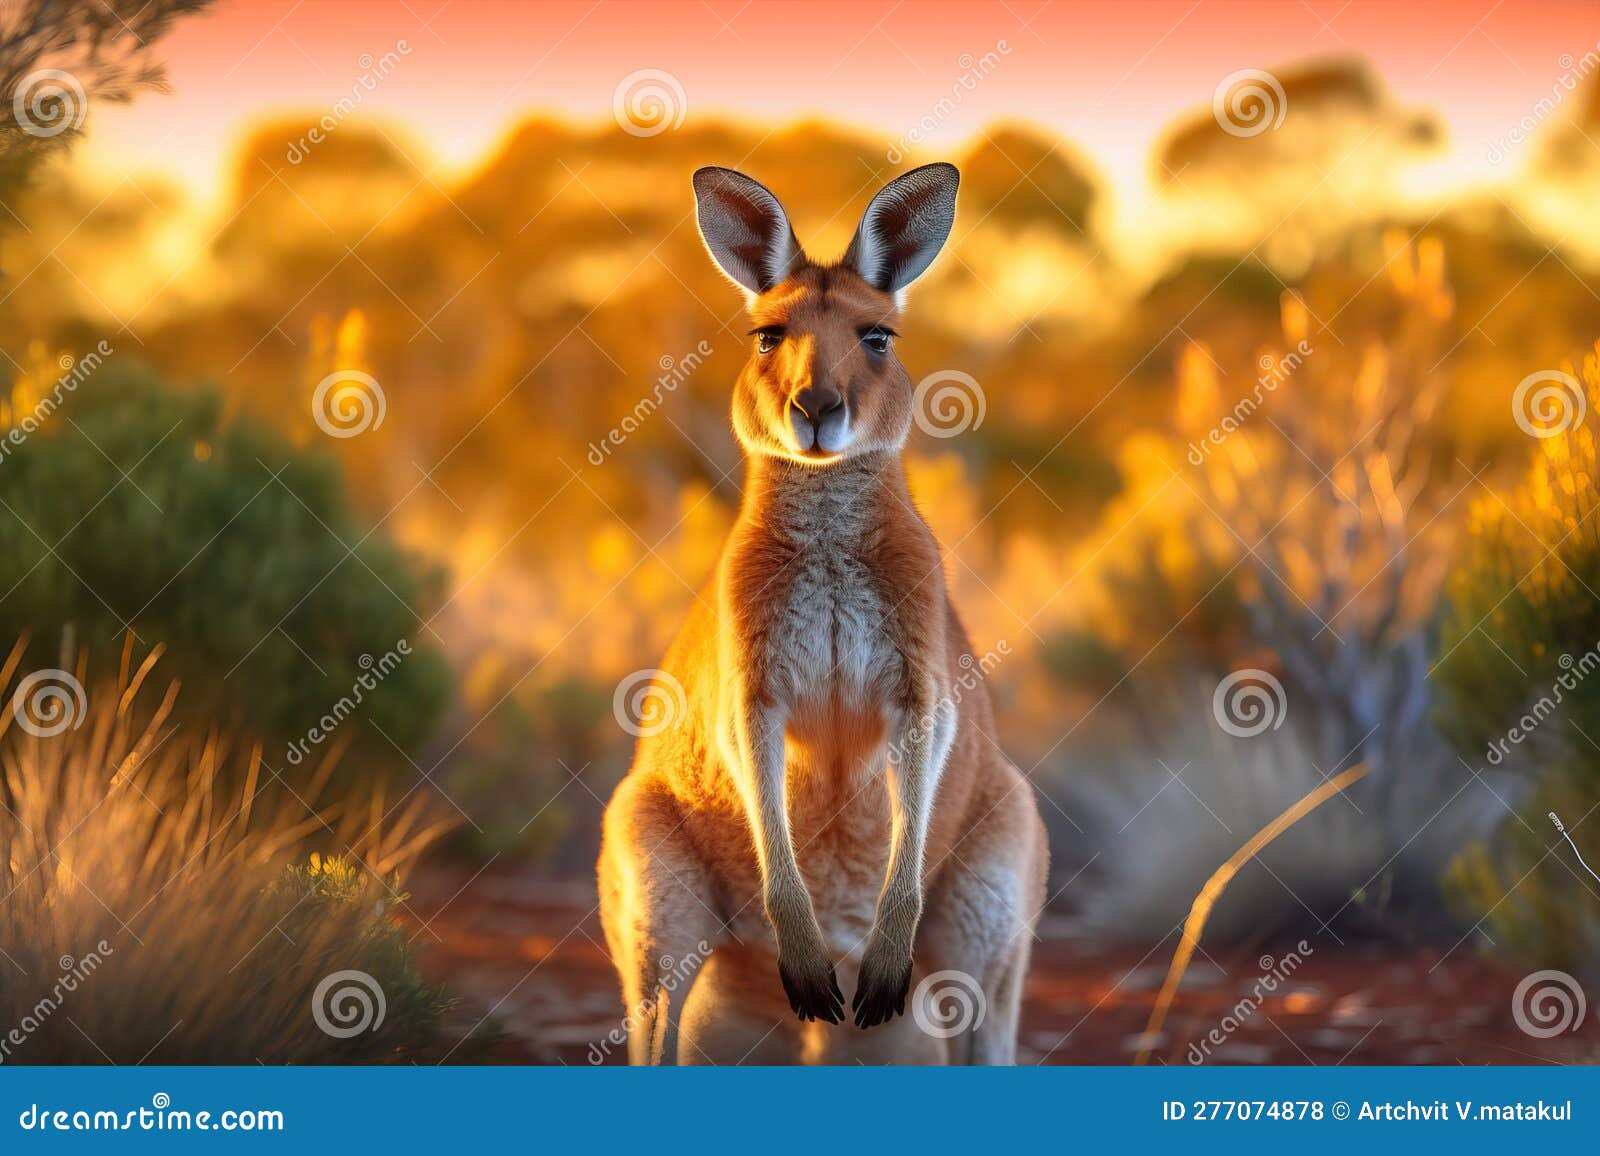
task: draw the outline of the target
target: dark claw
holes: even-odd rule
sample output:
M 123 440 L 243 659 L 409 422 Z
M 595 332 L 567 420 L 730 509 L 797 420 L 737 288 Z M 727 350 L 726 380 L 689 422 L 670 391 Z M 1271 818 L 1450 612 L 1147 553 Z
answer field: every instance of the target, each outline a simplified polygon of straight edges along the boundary
M 894 967 L 892 973 L 885 973 L 869 961 L 864 961 L 852 1003 L 855 1026 L 864 1029 L 874 1027 L 904 1013 L 906 999 L 909 991 L 912 971 L 910 963 Z
M 815 970 L 807 972 L 792 968 L 780 959 L 779 974 L 791 1009 L 802 1022 L 819 1020 L 838 1025 L 843 1019 L 844 999 L 831 965 L 824 962 Z

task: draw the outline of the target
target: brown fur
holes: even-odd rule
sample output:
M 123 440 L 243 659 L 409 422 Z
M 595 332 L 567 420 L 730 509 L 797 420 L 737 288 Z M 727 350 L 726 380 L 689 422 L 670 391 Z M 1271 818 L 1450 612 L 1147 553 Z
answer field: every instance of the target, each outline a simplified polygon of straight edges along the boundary
M 947 594 L 937 542 L 911 502 L 899 453 L 912 425 L 913 384 L 893 351 L 875 355 L 863 345 L 863 331 L 895 322 L 896 300 L 845 266 L 821 267 L 801 259 L 786 278 L 750 301 L 754 325 L 784 327 L 777 349 L 753 354 L 734 388 L 734 427 L 749 456 L 744 504 L 717 568 L 661 666 L 684 689 L 688 707 L 681 725 L 640 741 L 634 765 L 606 810 L 599 877 L 603 923 L 635 1027 L 629 1042 L 633 1062 L 886 1060 L 1009 1062 L 1014 1044 L 1016 1008 L 1047 867 L 1044 834 L 1028 785 L 998 749 L 986 688 L 955 685 L 976 658 Z M 901 1014 L 916 974 L 960 970 L 982 989 L 986 1019 L 952 1040 L 921 1032 Z M 849 445 L 838 454 L 796 449 L 790 406 L 836 394 L 848 413 Z M 855 1026 L 848 1025 L 834 962 L 854 981 Z

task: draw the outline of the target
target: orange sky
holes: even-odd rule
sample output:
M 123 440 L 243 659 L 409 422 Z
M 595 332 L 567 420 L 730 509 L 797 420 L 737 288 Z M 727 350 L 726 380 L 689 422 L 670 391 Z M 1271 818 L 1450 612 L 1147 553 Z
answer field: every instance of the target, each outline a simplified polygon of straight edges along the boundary
M 1309 55 L 1353 50 L 1368 55 L 1402 100 L 1442 112 L 1454 135 L 1458 163 L 1468 172 L 1481 161 L 1487 144 L 1533 107 L 1574 59 L 1595 48 L 1600 31 L 1594 3 L 1556 0 L 1309 0 L 1305 3 L 1180 0 L 966 3 L 776 3 L 712 0 L 681 3 L 517 2 L 510 0 L 225 0 L 215 12 L 183 25 L 164 46 L 175 91 L 125 107 L 92 110 L 90 157 L 115 173 L 140 165 L 176 171 L 201 193 L 213 192 L 240 124 L 271 111 L 326 112 L 362 75 L 364 54 L 379 58 L 405 40 L 410 54 L 364 98 L 363 111 L 407 122 L 414 138 L 449 167 L 469 163 L 522 115 L 551 110 L 594 121 L 609 117 L 617 82 L 639 68 L 665 69 L 682 83 L 690 119 L 727 115 L 765 119 L 814 112 L 861 124 L 894 141 L 953 90 L 964 61 L 1006 47 L 999 65 L 935 128 L 929 148 L 957 145 L 995 117 L 1021 117 L 1056 128 L 1079 145 L 1123 193 L 1140 181 L 1151 137 L 1177 113 L 1207 105 L 1220 78 L 1242 67 L 1272 68 Z

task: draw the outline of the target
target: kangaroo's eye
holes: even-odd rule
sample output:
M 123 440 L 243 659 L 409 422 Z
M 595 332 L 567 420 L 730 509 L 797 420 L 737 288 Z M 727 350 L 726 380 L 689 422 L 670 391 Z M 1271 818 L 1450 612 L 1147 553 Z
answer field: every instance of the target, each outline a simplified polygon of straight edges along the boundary
M 890 347 L 891 333 L 887 330 L 879 328 L 866 330 L 861 336 L 862 344 L 872 353 L 876 355 L 883 355 L 887 353 Z
M 757 332 L 757 344 L 758 352 L 762 354 L 768 354 L 775 350 L 782 341 L 784 336 L 782 330 L 766 329 Z

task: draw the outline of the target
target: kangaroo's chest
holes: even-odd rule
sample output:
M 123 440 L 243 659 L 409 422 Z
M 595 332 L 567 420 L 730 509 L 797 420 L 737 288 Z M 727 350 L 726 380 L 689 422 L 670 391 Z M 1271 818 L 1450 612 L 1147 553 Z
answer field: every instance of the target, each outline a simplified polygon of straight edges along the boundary
M 901 653 L 891 633 L 894 608 L 874 578 L 868 559 L 855 553 L 814 551 L 795 558 L 792 573 L 770 610 L 771 620 L 766 640 L 766 665 L 776 690 L 787 701 L 792 716 L 849 714 L 860 710 L 875 714 L 884 692 L 900 673 Z

